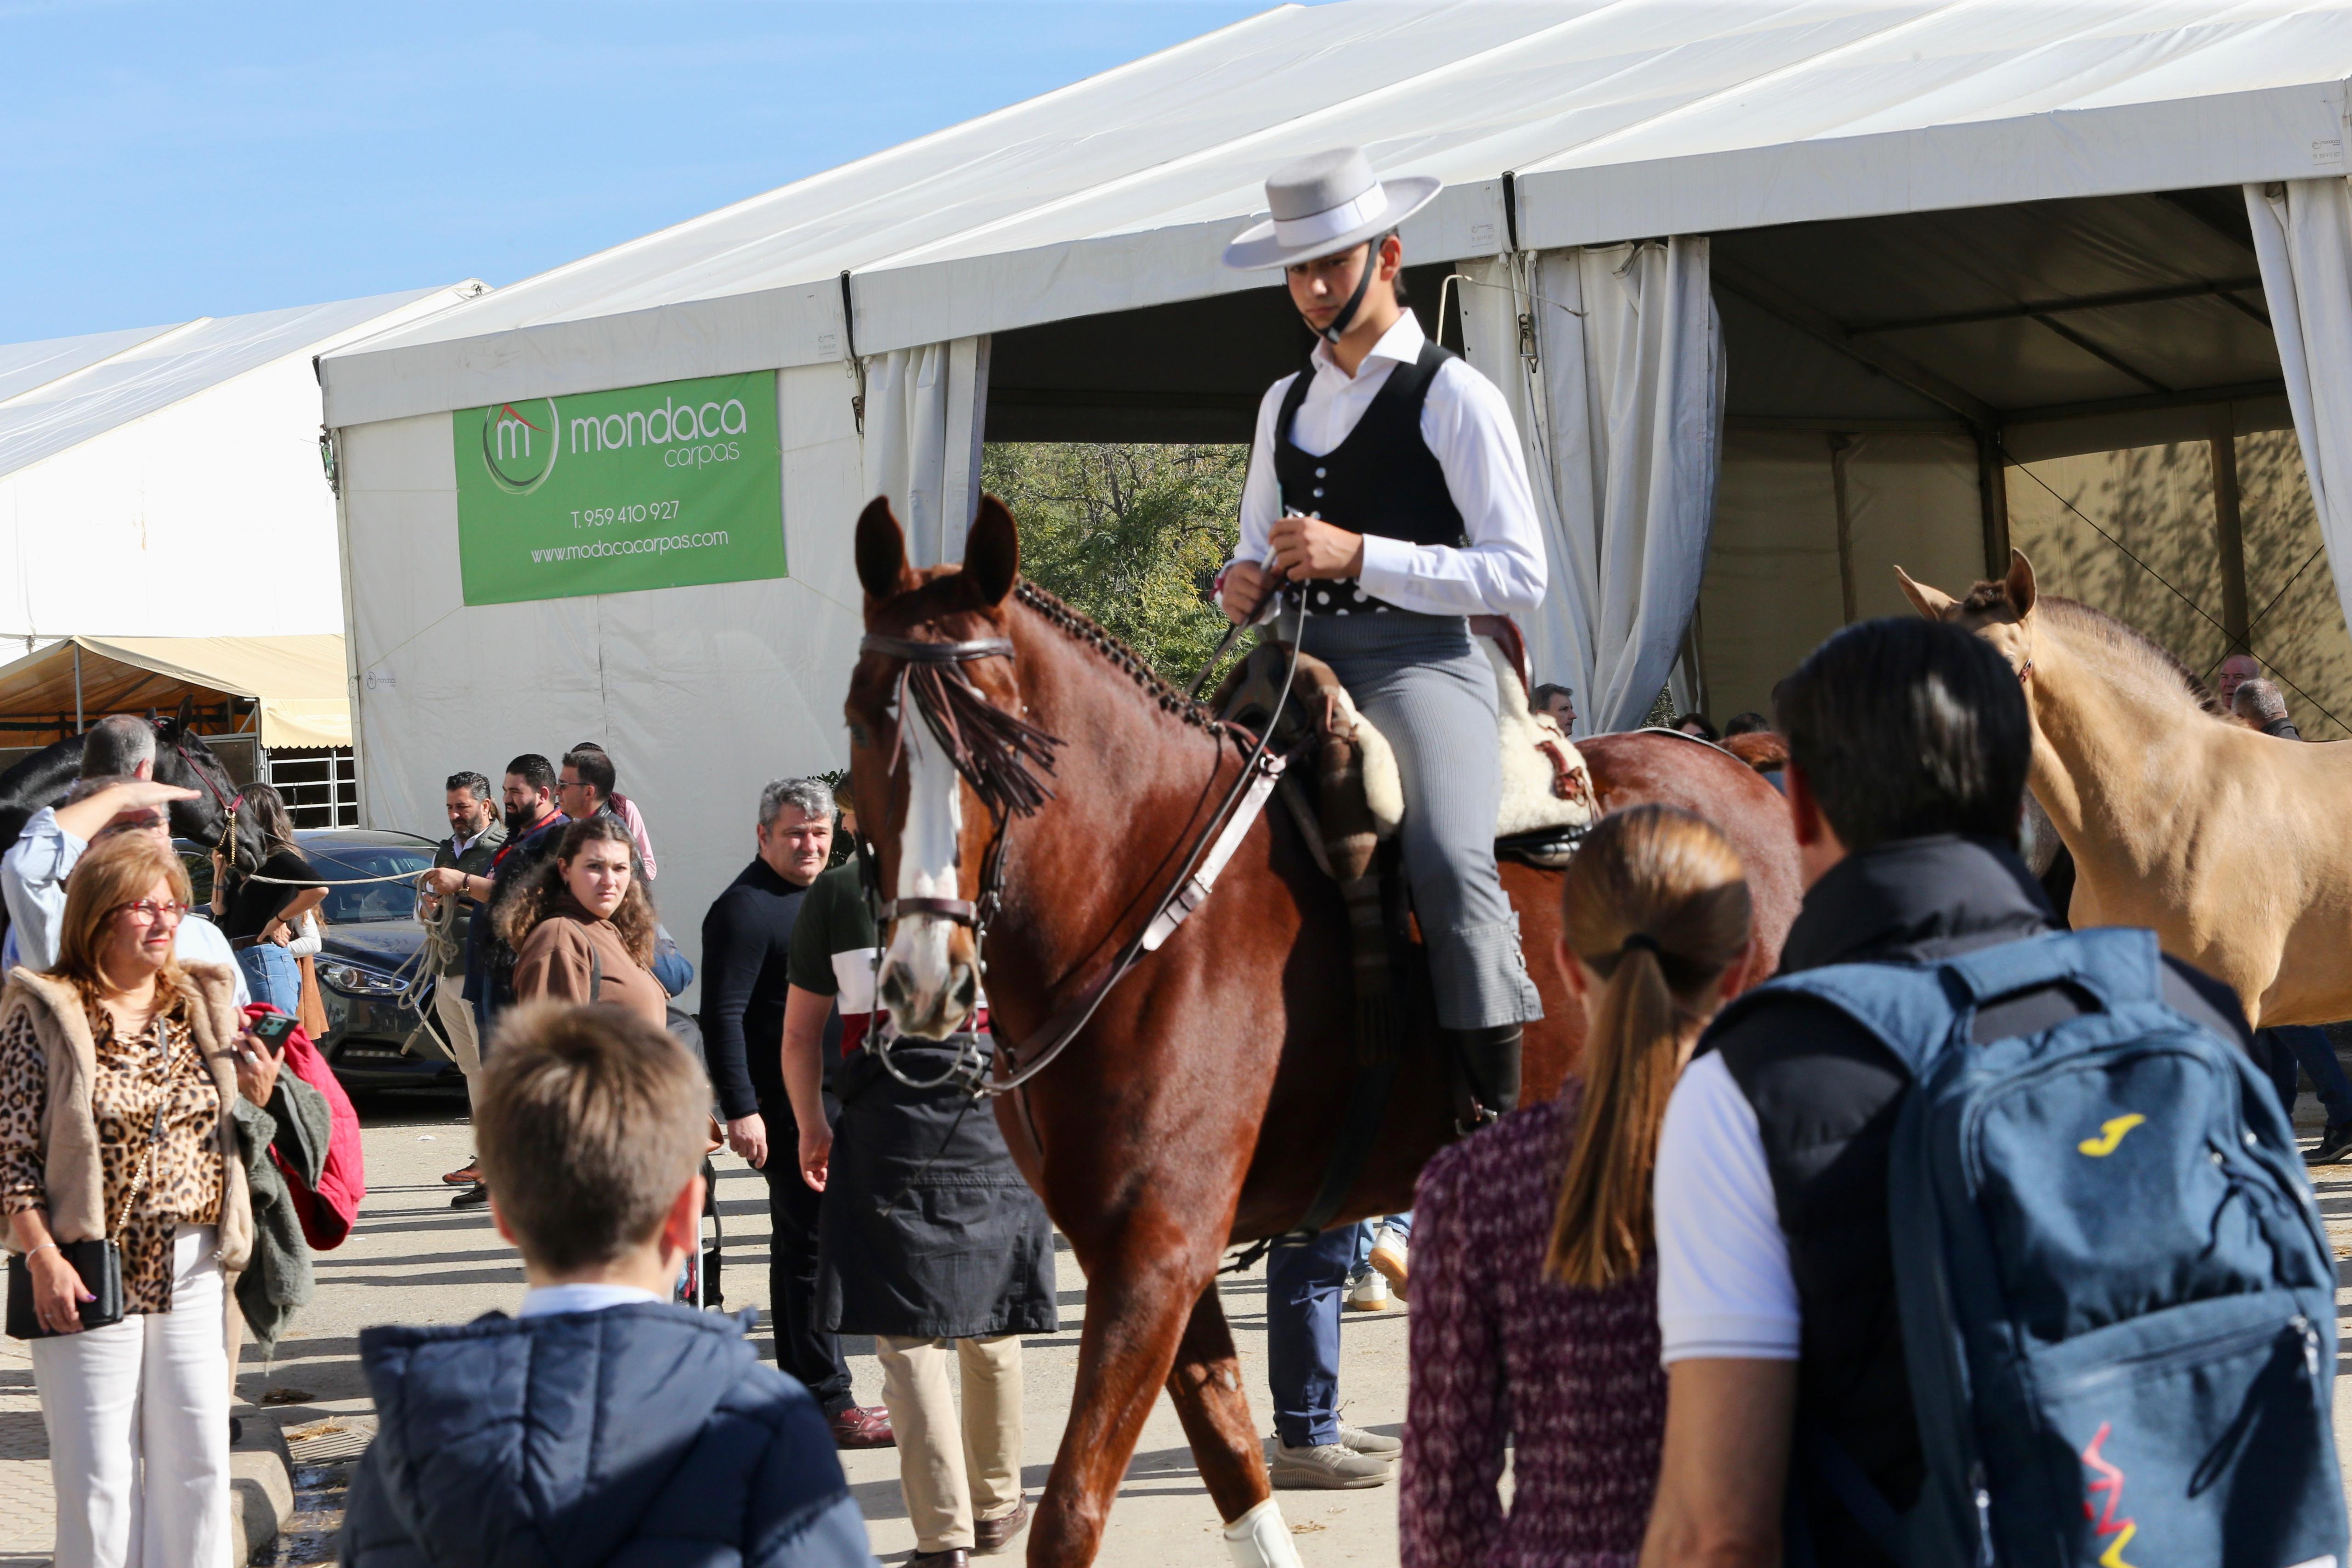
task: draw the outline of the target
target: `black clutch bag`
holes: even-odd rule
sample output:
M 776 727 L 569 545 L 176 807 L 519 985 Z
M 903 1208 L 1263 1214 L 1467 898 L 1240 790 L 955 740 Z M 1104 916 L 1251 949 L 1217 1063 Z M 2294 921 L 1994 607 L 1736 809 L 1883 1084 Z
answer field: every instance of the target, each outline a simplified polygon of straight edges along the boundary
M 81 1327 L 85 1330 L 106 1327 L 121 1321 L 125 1306 L 120 1247 L 111 1235 L 91 1239 L 55 1244 L 93 1300 L 79 1302 Z M 53 1336 L 53 1331 L 41 1326 L 35 1303 L 34 1286 L 28 1257 L 13 1254 L 8 1258 L 5 1330 L 9 1337 L 25 1340 Z M 163 1133 L 163 1108 L 159 1104 L 139 1168 L 122 1203 L 114 1229 L 120 1232 L 151 1172 L 154 1151 Z
M 85 1330 L 110 1326 L 122 1319 L 124 1304 L 120 1249 L 111 1239 L 101 1239 L 58 1244 L 58 1249 L 81 1280 L 84 1289 L 96 1299 L 79 1302 L 80 1323 Z M 12 1254 L 7 1264 L 5 1333 L 9 1337 L 25 1340 L 51 1336 L 52 1332 L 40 1324 L 35 1306 L 33 1276 L 26 1257 Z

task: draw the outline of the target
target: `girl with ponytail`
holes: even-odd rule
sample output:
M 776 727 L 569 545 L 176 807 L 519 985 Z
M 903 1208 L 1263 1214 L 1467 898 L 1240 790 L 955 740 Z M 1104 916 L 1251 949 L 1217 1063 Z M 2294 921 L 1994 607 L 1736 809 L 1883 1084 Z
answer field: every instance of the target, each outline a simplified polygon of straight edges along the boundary
M 1562 879 L 1562 936 L 1553 956 L 1587 1018 L 1583 1057 L 1554 1102 L 1523 1108 L 1432 1159 L 1417 1188 L 1410 1401 L 1401 1500 L 1401 1554 L 1405 1568 L 1478 1564 L 1631 1565 L 1639 1554 L 1657 1481 L 1667 1390 L 1660 1361 L 1651 1187 L 1668 1097 L 1708 1018 L 1750 978 L 1750 901 L 1738 855 L 1709 823 L 1675 809 L 1647 804 L 1601 819 Z M 1497 1491 L 1507 1442 L 1513 1443 L 1514 1495 L 1507 1519 Z

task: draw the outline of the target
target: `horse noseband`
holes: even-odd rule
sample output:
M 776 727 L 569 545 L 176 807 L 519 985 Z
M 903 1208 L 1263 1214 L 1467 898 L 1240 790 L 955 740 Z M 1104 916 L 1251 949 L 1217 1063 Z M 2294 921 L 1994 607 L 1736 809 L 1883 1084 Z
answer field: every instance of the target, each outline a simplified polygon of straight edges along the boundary
M 928 915 L 938 916 L 966 926 L 977 927 L 980 922 L 977 904 L 973 901 L 921 896 L 905 897 L 880 904 L 877 913 L 880 923 L 887 925 L 907 915 Z

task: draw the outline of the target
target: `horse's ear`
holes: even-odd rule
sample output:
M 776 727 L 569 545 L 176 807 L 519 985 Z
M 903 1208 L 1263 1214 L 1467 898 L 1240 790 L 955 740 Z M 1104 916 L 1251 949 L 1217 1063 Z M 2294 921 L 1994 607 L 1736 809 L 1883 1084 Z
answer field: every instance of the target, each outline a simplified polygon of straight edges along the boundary
M 1898 565 L 1894 568 L 1901 589 L 1921 615 L 1928 620 L 1945 620 L 1958 602 L 1952 597 L 1930 586 L 1916 582 Z
M 904 535 L 887 497 L 878 496 L 863 510 L 856 532 L 855 554 L 859 579 L 868 596 L 878 601 L 888 599 L 917 585 L 906 557 Z
M 2005 581 L 2009 601 L 2021 620 L 2033 609 L 2037 593 L 2035 574 L 2028 558 L 2019 549 L 2012 548 L 2011 560 Z
M 964 580 L 982 603 L 992 608 L 1003 602 L 1018 575 L 1020 557 L 1018 529 L 1009 511 L 996 497 L 983 496 L 968 538 L 962 570 Z
M 177 732 L 184 736 L 188 733 L 193 720 L 194 708 L 193 694 L 184 694 L 176 717 Z

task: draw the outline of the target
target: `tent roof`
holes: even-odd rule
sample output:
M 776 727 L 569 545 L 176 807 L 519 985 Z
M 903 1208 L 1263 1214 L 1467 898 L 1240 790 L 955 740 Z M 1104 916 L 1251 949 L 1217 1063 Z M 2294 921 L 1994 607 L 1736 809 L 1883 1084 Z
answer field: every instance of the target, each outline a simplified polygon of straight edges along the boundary
M 330 423 L 344 425 L 493 402 L 838 359 L 893 348 L 1223 293 L 1272 281 L 1220 269 L 1223 243 L 1261 209 L 1263 175 L 1286 156 L 1345 141 L 1366 143 L 1381 169 L 1441 174 L 1450 188 L 1406 230 L 1410 256 L 1441 259 L 1542 246 L 2051 199 L 2232 184 L 2344 170 L 2346 78 L 2352 75 L 2352 0 L 1419 0 L 1278 8 L 1074 85 L 563 267 L 322 361 Z M 854 272 L 854 333 L 844 332 L 844 270 Z
M 349 747 L 352 743 L 344 640 L 339 633 L 257 637 L 66 638 L 0 668 L 0 714 L 71 714 L 75 708 L 75 649 L 81 649 L 81 708 L 88 716 L 175 706 L 186 687 L 259 700 L 261 744 L 266 747 Z
M 318 349 L 438 290 L 422 289 L 226 318 L 203 318 L 169 327 L 142 329 L 0 347 L 0 474 L 9 473 L 289 354 Z

